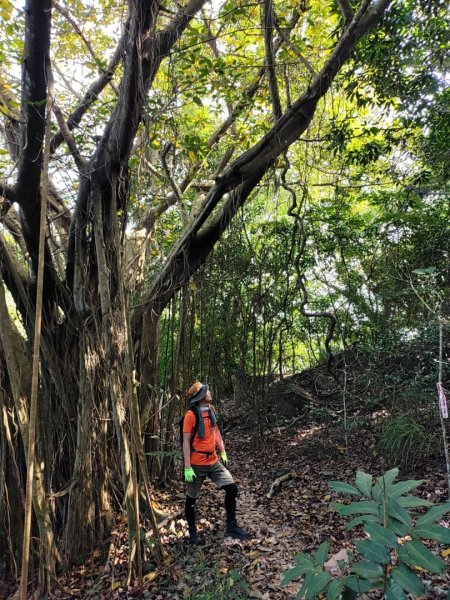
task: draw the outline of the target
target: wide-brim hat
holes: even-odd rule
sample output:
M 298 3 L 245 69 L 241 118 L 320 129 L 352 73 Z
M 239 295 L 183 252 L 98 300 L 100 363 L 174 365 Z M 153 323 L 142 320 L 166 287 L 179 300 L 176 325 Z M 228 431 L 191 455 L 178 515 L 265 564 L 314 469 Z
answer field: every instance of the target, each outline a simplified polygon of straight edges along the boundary
M 198 402 L 204 398 L 208 390 L 208 386 L 198 382 L 198 385 L 194 384 L 188 391 L 189 400 L 189 404 L 194 404 Z

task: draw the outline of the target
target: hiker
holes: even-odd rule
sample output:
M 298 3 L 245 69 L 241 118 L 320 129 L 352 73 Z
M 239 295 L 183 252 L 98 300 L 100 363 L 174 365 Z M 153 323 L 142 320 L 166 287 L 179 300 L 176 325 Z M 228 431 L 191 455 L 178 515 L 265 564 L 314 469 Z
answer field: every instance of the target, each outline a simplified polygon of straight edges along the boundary
M 236 500 L 238 493 L 238 488 L 226 466 L 228 461 L 223 441 L 217 423 L 217 417 L 214 407 L 210 404 L 211 396 L 207 386 L 199 382 L 195 382 L 187 392 L 189 400 L 189 408 L 186 412 L 182 421 L 184 469 L 184 478 L 187 484 L 185 510 L 189 531 L 189 543 L 197 545 L 201 542 L 195 521 L 195 511 L 197 498 L 205 478 L 209 477 L 218 488 L 225 490 L 226 529 L 225 537 L 243 540 L 248 539 L 251 535 L 246 531 L 238 526 L 236 519 Z M 222 462 L 220 462 L 216 453 L 216 447 L 218 447 Z

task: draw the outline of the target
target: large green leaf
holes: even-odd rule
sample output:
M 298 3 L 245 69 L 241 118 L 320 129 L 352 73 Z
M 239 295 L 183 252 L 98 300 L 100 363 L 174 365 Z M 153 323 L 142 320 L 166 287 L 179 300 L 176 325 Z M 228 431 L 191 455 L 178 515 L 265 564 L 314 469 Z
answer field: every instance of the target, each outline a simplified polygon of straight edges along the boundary
M 341 581 L 335 580 L 331 580 L 328 586 L 327 593 L 327 600 L 338 600 L 341 598 L 341 594 L 344 588 L 344 583 Z
M 442 504 L 434 506 L 429 510 L 428 510 L 426 514 L 418 518 L 416 525 L 420 525 L 424 524 L 431 523 L 440 519 L 446 514 L 450 512 L 450 500 Z
M 409 534 L 411 531 L 411 527 L 409 527 L 403 523 L 394 518 L 388 517 L 387 522 L 387 527 L 393 531 L 398 537 L 402 537 Z
M 372 540 L 359 540 L 355 542 L 355 546 L 357 550 L 364 558 L 377 563 L 387 564 L 390 560 L 390 556 L 385 546 L 371 539 Z
M 366 579 L 377 579 L 383 577 L 383 568 L 379 565 L 368 560 L 361 560 L 352 566 L 352 571 L 356 573 L 357 575 Z
M 419 595 L 424 593 L 424 587 L 422 582 L 418 576 L 408 567 L 405 565 L 399 565 L 392 570 L 391 575 L 392 580 L 398 583 L 403 589 L 412 594 Z
M 353 576 L 348 576 L 345 580 L 345 585 L 352 590 L 360 593 L 367 592 L 373 589 L 375 589 L 380 586 L 375 585 L 374 581 L 370 581 L 364 578 Z
M 420 486 L 425 480 L 407 480 L 405 481 L 398 482 L 392 485 L 386 485 L 386 491 L 387 495 L 391 497 L 397 497 L 409 492 L 414 489 Z
M 378 516 L 374 515 L 363 515 L 365 516 L 360 516 L 353 519 L 346 525 L 345 530 L 349 531 L 356 526 L 360 525 L 364 525 L 364 527 L 366 523 L 373 522 L 377 522 L 378 520 Z
M 378 507 L 375 501 L 361 501 L 359 502 L 353 502 L 348 505 L 345 505 L 338 511 L 341 516 L 345 516 L 353 514 L 372 514 L 376 515 L 378 512 Z
M 415 496 L 403 496 L 397 498 L 397 502 L 404 508 L 413 508 L 424 507 L 424 506 L 428 507 L 433 506 L 433 503 L 425 499 L 420 498 Z
M 366 497 L 371 498 L 372 496 L 372 480 L 373 478 L 371 474 L 368 474 L 362 471 L 357 471 L 356 478 L 356 485 Z
M 392 517 L 396 519 L 408 527 L 412 527 L 412 522 L 411 515 L 400 505 L 398 501 L 393 498 L 388 498 L 387 502 L 388 514 Z
M 406 600 L 406 595 L 402 587 L 395 581 L 391 580 L 386 590 L 385 595 L 385 600 Z
M 340 512 L 345 505 L 343 502 L 338 502 L 334 501 L 329 504 L 329 508 L 334 511 L 340 513 Z
M 416 567 L 421 567 L 432 573 L 442 573 L 445 569 L 445 563 L 438 557 L 425 547 L 423 543 L 418 540 L 410 540 L 402 546 L 402 551 L 401 558 L 411 566 Z
M 353 486 L 347 483 L 339 481 L 329 481 L 328 484 L 332 490 L 348 494 L 361 496 L 361 495 L 360 491 Z
M 282 585 L 286 585 L 295 579 L 299 577 L 315 571 L 316 568 L 314 563 L 308 555 L 301 553 L 295 557 L 296 562 L 297 564 L 293 567 L 289 569 L 284 573 L 282 581 Z
M 381 488 L 384 489 L 386 486 L 391 485 L 399 473 L 399 469 L 398 468 L 394 468 L 386 472 L 381 476 L 377 478 L 377 482 L 379 483 Z
M 317 563 L 318 563 L 322 568 L 325 563 L 327 559 L 330 543 L 328 542 L 323 542 L 319 547 L 317 550 L 315 558 Z
M 383 545 L 387 548 L 391 549 L 396 547 L 398 543 L 398 539 L 394 532 L 390 529 L 387 529 L 381 526 L 377 523 L 368 523 L 363 527 L 367 534 L 369 534 L 372 540 Z
M 310 573 L 306 576 L 302 586 L 298 593 L 298 598 L 304 598 L 307 600 L 314 600 L 318 594 L 326 588 L 329 582 L 332 578 L 328 572 L 320 570 L 321 571 L 316 570 L 314 573 Z
M 373 487 L 372 490 L 372 497 L 378 502 L 383 495 L 384 493 L 384 491 L 380 485 L 381 484 L 377 481 Z
M 422 523 L 416 526 L 412 531 L 412 535 L 416 538 L 431 539 L 442 542 L 446 544 L 450 544 L 450 529 L 445 528 L 439 525 L 430 523 Z

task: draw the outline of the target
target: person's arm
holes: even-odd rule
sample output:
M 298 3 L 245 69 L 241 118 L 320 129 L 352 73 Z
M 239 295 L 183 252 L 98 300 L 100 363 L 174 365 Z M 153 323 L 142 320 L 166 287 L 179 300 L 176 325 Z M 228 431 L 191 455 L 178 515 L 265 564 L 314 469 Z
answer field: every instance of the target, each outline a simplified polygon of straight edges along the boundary
M 216 425 L 216 430 L 215 435 L 216 443 L 218 447 L 221 454 L 226 452 L 225 451 L 224 443 L 219 429 Z
M 225 449 L 224 443 L 218 427 L 216 425 L 216 435 L 215 437 L 217 446 L 218 446 L 220 452 L 220 456 L 223 463 L 225 467 L 227 466 L 228 462 L 228 458 Z
M 184 464 L 185 468 L 190 468 L 191 466 L 191 438 L 192 434 L 190 433 L 183 432 L 183 452 Z

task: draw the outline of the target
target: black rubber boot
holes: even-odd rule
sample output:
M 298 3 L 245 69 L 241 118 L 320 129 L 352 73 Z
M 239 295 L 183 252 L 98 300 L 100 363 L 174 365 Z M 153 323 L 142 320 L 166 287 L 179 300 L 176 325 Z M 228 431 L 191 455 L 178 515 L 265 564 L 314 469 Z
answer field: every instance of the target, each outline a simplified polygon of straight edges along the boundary
M 242 528 L 238 526 L 237 521 L 232 521 L 227 523 L 225 534 L 225 537 L 234 539 L 243 540 L 249 539 L 251 536 L 251 534 Z
M 198 545 L 201 543 L 201 539 L 197 529 L 195 526 L 193 528 L 189 527 L 189 544 L 194 545 Z
M 202 542 L 196 526 L 195 521 L 195 517 L 196 499 L 186 496 L 185 511 L 186 519 L 188 523 L 189 537 L 189 544 L 194 545 L 198 545 Z

